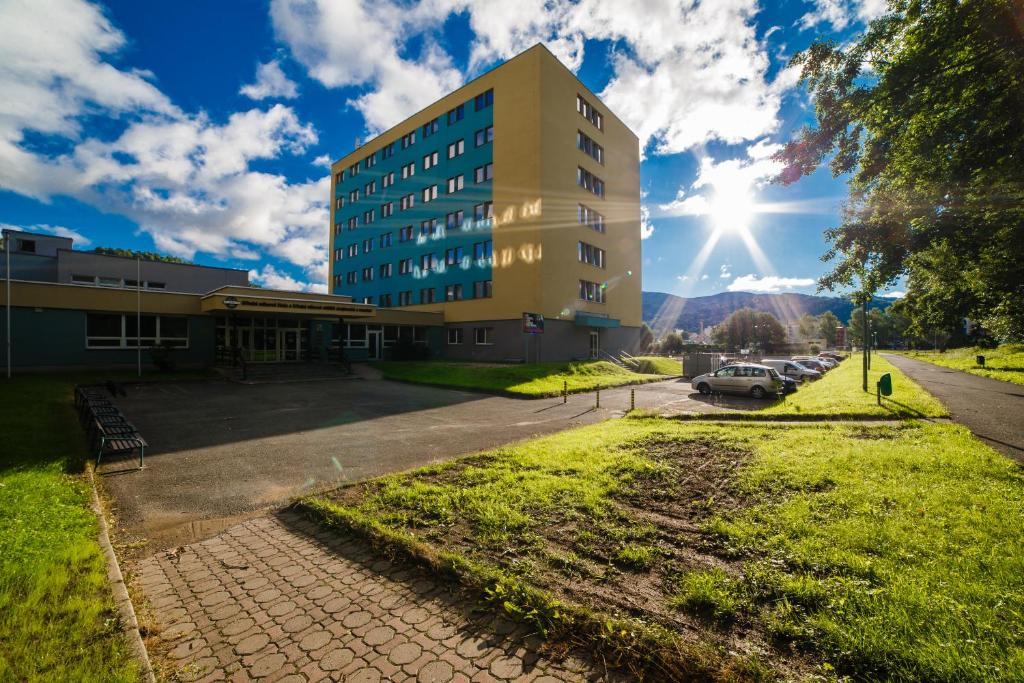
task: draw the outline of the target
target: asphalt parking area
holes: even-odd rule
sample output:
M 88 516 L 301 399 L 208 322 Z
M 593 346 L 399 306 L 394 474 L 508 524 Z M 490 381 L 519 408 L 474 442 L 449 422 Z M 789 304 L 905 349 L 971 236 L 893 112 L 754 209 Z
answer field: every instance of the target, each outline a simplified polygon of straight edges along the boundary
M 118 399 L 119 407 L 147 438 L 146 469 L 138 471 L 132 458 L 104 459 L 99 471 L 105 488 L 115 505 L 120 530 L 126 541 L 148 539 L 143 555 L 209 536 L 305 492 L 401 470 L 516 441 L 622 415 L 630 406 L 630 389 L 635 389 L 636 407 L 667 413 L 728 411 L 752 403 L 749 398 L 700 397 L 682 379 L 602 391 L 600 409 L 593 393 L 550 399 L 525 400 L 379 380 L 343 379 L 326 381 L 247 385 L 218 381 L 159 383 L 126 387 L 128 396 Z

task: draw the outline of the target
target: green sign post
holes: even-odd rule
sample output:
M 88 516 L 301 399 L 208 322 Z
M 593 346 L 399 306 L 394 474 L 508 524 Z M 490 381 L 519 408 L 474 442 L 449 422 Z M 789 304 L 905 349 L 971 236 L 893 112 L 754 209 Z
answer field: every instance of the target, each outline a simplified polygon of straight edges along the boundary
M 884 373 L 879 379 L 876 384 L 878 405 L 881 405 L 881 396 L 892 396 L 892 379 L 890 373 Z

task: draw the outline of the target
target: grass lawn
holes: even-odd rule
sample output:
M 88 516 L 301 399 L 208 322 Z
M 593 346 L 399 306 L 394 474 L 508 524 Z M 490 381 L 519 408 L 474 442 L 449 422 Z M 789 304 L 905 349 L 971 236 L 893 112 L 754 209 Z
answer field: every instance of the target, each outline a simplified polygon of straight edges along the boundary
M 825 415 L 850 418 L 867 417 L 942 417 L 949 415 L 940 402 L 879 355 L 872 355 L 872 366 L 868 378 L 869 392 L 862 392 L 862 362 L 860 354 L 855 354 L 827 373 L 821 380 L 802 383 L 796 393 L 789 395 L 783 400 L 766 407 L 760 414 L 792 416 Z M 883 398 L 881 407 L 877 403 L 875 385 L 880 376 L 887 372 L 892 375 L 893 395 Z
M 635 371 L 650 374 L 656 374 L 670 376 L 682 376 L 681 360 L 657 356 L 635 356 L 625 362 Z
M 994 379 L 1024 384 L 1024 344 L 1006 344 L 994 349 L 970 348 L 952 349 L 942 353 L 935 351 L 913 351 L 899 352 L 906 356 L 939 365 Z M 976 364 L 976 355 L 985 355 L 986 363 L 984 369 Z
M 0 431 L 4 443 L 0 452 L 0 681 L 136 681 L 139 669 L 118 629 L 118 616 L 106 576 L 106 565 L 97 540 L 98 523 L 90 507 L 90 487 L 82 476 L 87 444 L 71 403 L 74 383 L 97 380 L 98 376 L 44 375 L 0 379 Z
M 1024 479 L 1019 468 L 956 425 L 906 422 L 899 426 L 704 424 L 655 418 L 626 418 L 557 434 L 417 471 L 384 477 L 302 501 L 311 515 L 367 535 L 382 549 L 406 554 L 441 571 L 452 572 L 491 603 L 553 637 L 579 643 L 608 663 L 644 668 L 654 680 L 800 678 L 812 675 L 945 681 L 1020 680 L 1024 675 L 1024 588 Z
M 571 394 L 595 389 L 664 380 L 664 375 L 637 373 L 607 361 L 569 362 L 549 362 L 513 365 L 458 362 L 419 361 L 391 361 L 374 364 L 389 379 L 459 388 L 475 389 L 530 398 L 536 398 L 561 395 L 565 381 Z

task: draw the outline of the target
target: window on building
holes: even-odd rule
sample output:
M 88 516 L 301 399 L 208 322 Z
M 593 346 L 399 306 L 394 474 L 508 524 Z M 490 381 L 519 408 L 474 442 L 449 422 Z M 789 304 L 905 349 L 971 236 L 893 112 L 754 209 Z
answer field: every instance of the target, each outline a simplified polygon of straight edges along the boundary
M 478 261 L 492 258 L 493 253 L 492 240 L 487 240 L 487 241 L 475 243 L 473 246 L 474 251 L 473 256 L 474 260 Z
M 474 178 L 476 183 L 481 183 L 493 179 L 493 163 L 487 163 L 486 165 L 476 168 L 474 172 Z
M 393 265 L 390 263 L 384 263 L 379 265 L 379 276 L 383 279 L 392 277 L 393 271 Z
M 464 186 L 464 175 L 460 174 L 460 175 L 447 179 L 447 193 L 452 194 L 462 190 Z
M 583 280 L 579 280 L 579 299 L 596 303 L 605 303 L 605 285 L 602 283 L 597 283 Z
M 421 222 L 420 236 L 432 236 L 436 234 L 437 231 L 438 219 L 429 219 Z
M 578 219 L 580 224 L 585 225 L 598 232 L 605 232 L 605 219 L 603 215 L 590 208 L 582 204 L 578 204 Z
M 605 268 L 605 250 L 581 241 L 578 244 L 578 260 L 583 263 L 595 266 L 601 268 Z
M 374 208 L 369 210 L 364 212 L 363 215 L 363 224 L 368 225 L 375 221 L 375 212 Z
M 348 219 L 348 230 L 355 230 L 358 224 L 358 217 L 354 216 Z
M 423 169 L 426 170 L 438 165 L 439 160 L 439 156 L 437 151 L 435 151 L 430 153 L 423 156 Z
M 413 225 L 402 227 L 399 231 L 399 242 L 404 242 L 413 240 Z
M 364 186 L 364 195 L 368 197 L 376 193 L 376 180 L 371 181 Z
M 463 299 L 463 284 L 452 284 L 445 287 L 445 301 L 458 301 Z
M 448 145 L 448 158 L 451 159 L 459 156 L 464 153 L 464 139 L 461 139 Z
M 344 198 L 339 196 L 340 197 L 336 197 L 335 205 L 335 209 L 340 209 L 344 207 Z
M 336 236 L 340 234 L 343 230 L 343 223 L 341 222 L 336 222 L 334 226 L 334 235 Z
M 439 122 L 437 118 L 436 118 L 423 125 L 422 129 L 423 137 L 426 138 L 438 132 L 439 128 Z
M 188 318 L 184 317 L 157 315 L 141 315 L 141 326 L 137 314 L 87 313 L 86 326 L 86 348 L 119 348 L 154 347 L 164 345 L 180 348 L 187 348 L 189 344 Z
M 395 148 L 395 143 L 392 142 L 382 148 L 380 156 L 382 160 L 388 159 L 393 156 Z
M 389 292 L 385 294 L 381 294 L 379 304 L 380 307 L 392 307 L 392 296 Z
M 416 167 L 415 162 L 411 162 L 401 167 L 401 178 L 404 179 L 414 176 Z
M 463 255 L 463 247 L 454 247 L 446 250 L 445 255 L 445 262 L 447 266 L 453 266 L 457 265 L 462 261 Z
M 461 209 L 460 211 L 452 212 L 446 215 L 446 230 L 452 230 L 460 228 L 463 224 L 464 220 L 464 213 Z
M 459 345 L 463 344 L 464 334 L 464 328 L 457 328 L 451 327 L 447 329 L 447 343 L 450 345 Z
M 335 274 L 333 277 L 333 285 L 334 289 L 340 288 L 342 284 L 342 276 L 339 274 Z
M 464 116 L 464 105 L 461 104 L 453 109 L 448 111 L 447 116 L 447 124 L 450 126 L 462 120 Z
M 414 204 L 414 193 L 410 193 L 400 198 L 400 210 L 407 210 L 413 208 Z
M 346 280 L 347 284 L 354 285 L 358 282 L 358 275 L 357 271 L 349 271 L 346 275 Z
M 478 327 L 474 329 L 474 343 L 477 345 L 492 345 L 493 343 L 494 328 L 490 327 Z
M 358 248 L 359 248 L 357 243 L 353 243 L 348 246 L 348 255 L 350 258 L 358 255 Z
M 393 185 L 395 181 L 395 174 L 393 171 L 386 173 L 382 176 L 382 187 L 387 188 Z
M 406 258 L 399 261 L 399 275 L 408 275 L 412 273 L 413 269 L 413 258 Z
M 121 287 L 122 283 L 121 278 L 102 276 L 97 277 L 97 285 L 105 287 Z
M 422 288 L 420 291 L 420 303 L 424 304 L 435 303 L 436 292 L 435 288 Z
M 413 131 L 401 137 L 401 145 L 402 149 L 408 148 L 415 143 L 416 136 L 416 132 Z
M 341 248 L 335 248 L 334 251 L 334 260 L 337 261 L 341 261 L 343 257 L 343 249 Z
M 474 221 L 483 221 L 493 218 L 493 203 L 489 201 L 474 206 Z
M 604 197 L 604 184 L 602 180 L 581 167 L 577 168 L 577 184 L 581 187 L 600 197 Z
M 427 203 L 437 198 L 438 194 L 438 186 L 435 184 L 422 189 L 422 202 Z
M 363 169 L 369 169 L 375 166 L 376 162 L 376 154 L 371 154 L 363 160 Z
M 398 293 L 398 306 L 405 306 L 412 305 L 412 291 L 402 291 Z
M 492 298 L 492 280 L 485 280 L 474 282 L 474 298 Z
M 344 171 L 341 171 L 335 174 L 335 183 L 336 185 L 342 183 L 344 179 Z
M 597 143 L 584 133 L 578 130 L 577 133 L 577 148 L 587 154 L 599 163 L 604 164 L 603 147 Z
M 359 166 L 358 162 L 353 164 L 349 167 L 348 172 L 350 177 L 354 177 L 358 174 L 359 170 Z
M 370 253 L 373 248 L 373 239 L 371 238 L 363 239 L 362 246 L 363 253 Z
M 374 270 L 372 266 L 362 268 L 362 281 L 366 282 L 374 280 Z
M 76 284 L 96 285 L 96 280 L 95 276 L 91 275 L 77 274 L 71 274 L 71 282 Z
M 425 273 L 436 269 L 437 263 L 438 263 L 436 254 L 431 253 L 420 255 L 420 270 Z
M 598 130 L 603 130 L 603 115 L 579 94 L 577 97 L 577 110 L 580 114 L 594 125 Z
M 392 246 L 392 232 L 382 233 L 379 237 L 379 247 L 384 248 Z
M 475 133 L 475 145 L 477 148 L 493 141 L 493 124 L 483 129 L 477 130 Z
M 475 111 L 480 111 L 491 106 L 492 106 L 494 97 L 492 88 L 474 98 L 474 105 Z
M 354 189 L 349 192 L 348 198 L 350 203 L 356 203 L 359 199 L 359 189 Z
M 147 281 L 143 283 L 143 287 L 150 289 L 165 289 L 166 285 L 164 282 Z
M 390 217 L 393 213 L 393 202 L 387 202 L 381 205 L 381 217 L 384 218 Z

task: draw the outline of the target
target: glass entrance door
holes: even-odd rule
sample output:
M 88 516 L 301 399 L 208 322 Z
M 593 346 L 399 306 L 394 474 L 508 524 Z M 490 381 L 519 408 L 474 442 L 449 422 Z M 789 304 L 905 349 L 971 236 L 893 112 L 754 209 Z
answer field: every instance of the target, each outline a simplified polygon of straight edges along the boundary
M 591 331 L 589 334 L 589 350 L 591 359 L 597 359 L 600 351 L 599 340 L 599 331 Z
M 278 361 L 287 362 L 298 361 L 300 357 L 300 337 L 298 331 L 290 329 L 278 329 L 277 333 L 278 337 L 277 341 Z
M 367 332 L 368 340 L 368 356 L 370 360 L 383 360 L 383 336 L 382 331 L 379 327 L 375 330 L 370 328 Z

